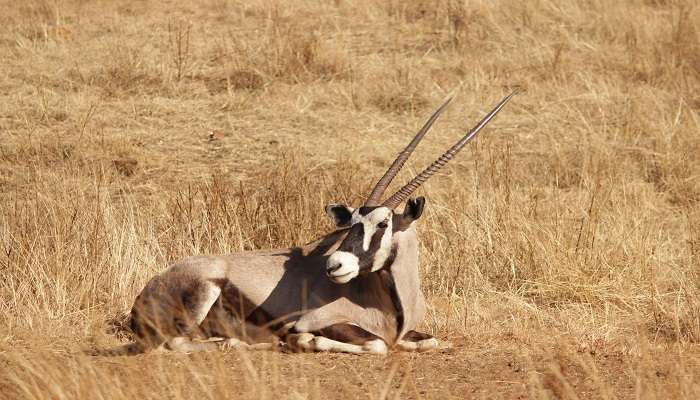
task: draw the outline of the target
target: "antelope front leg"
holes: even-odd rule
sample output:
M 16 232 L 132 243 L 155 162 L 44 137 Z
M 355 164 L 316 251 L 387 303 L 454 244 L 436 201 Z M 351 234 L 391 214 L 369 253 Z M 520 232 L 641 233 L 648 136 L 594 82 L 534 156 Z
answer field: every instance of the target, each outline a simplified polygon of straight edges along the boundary
M 288 334 L 287 342 L 291 349 L 295 351 L 309 351 L 338 352 L 356 354 L 373 354 L 384 355 L 388 352 L 388 348 L 384 340 L 356 326 L 348 324 L 336 324 L 313 333 Z
M 403 338 L 396 343 L 397 348 L 402 351 L 419 352 L 429 351 L 438 348 L 438 343 L 437 339 L 427 334 L 415 331 L 410 331 L 405 334 Z

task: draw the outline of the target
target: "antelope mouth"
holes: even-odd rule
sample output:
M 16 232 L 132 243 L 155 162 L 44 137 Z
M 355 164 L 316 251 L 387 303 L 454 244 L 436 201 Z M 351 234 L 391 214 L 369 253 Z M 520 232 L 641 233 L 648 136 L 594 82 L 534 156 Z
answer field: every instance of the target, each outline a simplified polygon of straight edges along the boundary
M 346 283 L 358 275 L 359 271 L 358 260 L 357 256 L 351 253 L 342 251 L 337 251 L 331 255 L 328 261 L 326 271 L 328 277 L 336 283 Z
M 348 272 L 341 275 L 329 275 L 329 278 L 336 283 L 343 284 L 348 282 L 358 275 L 358 272 L 353 270 Z

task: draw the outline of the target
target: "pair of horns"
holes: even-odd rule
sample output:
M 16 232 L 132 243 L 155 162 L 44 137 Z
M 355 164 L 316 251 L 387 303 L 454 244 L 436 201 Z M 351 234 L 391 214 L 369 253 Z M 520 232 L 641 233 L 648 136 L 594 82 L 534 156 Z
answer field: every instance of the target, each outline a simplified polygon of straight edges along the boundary
M 474 128 L 473 128 L 463 137 L 429 166 L 380 205 L 393 209 L 404 201 L 419 187 L 446 164 L 469 142 L 475 137 L 482 128 L 486 126 L 505 105 L 518 91 L 517 89 L 501 100 Z M 375 206 L 379 205 L 381 197 L 393 179 L 398 173 L 429 129 L 451 101 L 453 97 L 449 97 L 431 116 L 406 147 L 396 158 L 384 175 L 379 180 L 370 194 L 365 204 L 367 206 Z

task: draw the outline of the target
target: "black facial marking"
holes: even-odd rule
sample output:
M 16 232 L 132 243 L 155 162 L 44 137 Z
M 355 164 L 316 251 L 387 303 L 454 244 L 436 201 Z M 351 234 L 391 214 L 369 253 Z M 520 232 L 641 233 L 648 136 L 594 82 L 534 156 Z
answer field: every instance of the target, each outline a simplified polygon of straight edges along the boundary
M 381 241 L 383 236 L 386 229 L 387 228 L 377 228 L 374 233 L 370 241 L 370 244 L 368 249 L 367 252 L 373 254 L 377 252 L 381 246 Z
M 381 247 L 381 241 L 388 226 L 381 227 L 377 227 L 370 241 L 369 247 L 366 252 L 363 248 L 364 238 L 364 224 L 358 223 L 350 228 L 348 235 L 338 249 L 340 251 L 350 252 L 358 257 L 359 273 L 364 275 L 370 272 L 374 263 L 374 258 L 376 253 Z M 366 209 L 371 207 L 362 207 Z M 360 208 L 360 213 L 363 211 Z
M 359 274 L 365 274 L 371 272 L 372 267 L 374 263 L 374 259 L 377 252 L 381 247 L 381 241 L 385 232 L 386 228 L 378 228 L 374 233 L 370 241 L 369 247 L 367 251 L 362 254 L 359 258 Z
M 371 212 L 378 208 L 378 206 L 363 206 L 358 209 L 359 215 L 363 216 L 367 215 Z
M 364 224 L 358 223 L 351 227 L 347 236 L 338 250 L 351 252 L 357 255 L 358 251 L 362 251 L 362 244 L 364 236 Z

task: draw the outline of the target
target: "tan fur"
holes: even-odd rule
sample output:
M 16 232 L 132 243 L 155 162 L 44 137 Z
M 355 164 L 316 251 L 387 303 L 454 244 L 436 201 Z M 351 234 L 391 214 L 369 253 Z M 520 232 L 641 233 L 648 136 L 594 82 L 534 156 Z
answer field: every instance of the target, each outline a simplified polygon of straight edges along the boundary
M 132 312 L 132 325 L 139 338 L 138 342 L 144 350 L 168 343 L 173 347 L 186 348 L 194 347 L 179 337 L 202 337 L 198 329 L 206 313 L 202 307 L 208 308 L 216 301 L 230 301 L 235 307 L 241 319 L 249 318 L 254 310 L 261 311 L 270 318 L 265 323 L 286 325 L 286 329 L 292 327 L 298 332 L 312 332 L 337 323 L 351 323 L 381 338 L 389 345 L 393 345 L 403 333 L 413 328 L 422 320 L 424 308 L 417 267 L 417 243 L 415 229 L 394 233 L 393 244 L 397 249 L 395 261 L 389 270 L 358 277 L 346 284 L 341 285 L 331 282 L 325 274 L 326 260 L 346 236 L 347 230 L 335 231 L 302 248 L 283 249 L 214 256 L 195 256 L 179 261 L 151 280 L 136 299 Z M 396 310 L 389 294 L 393 281 L 404 312 L 404 323 L 398 332 Z M 225 326 L 235 321 L 215 321 Z M 210 313 L 205 319 L 219 318 Z M 216 294 L 222 299 L 211 299 Z

